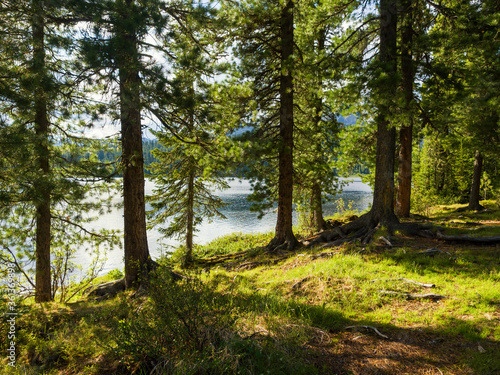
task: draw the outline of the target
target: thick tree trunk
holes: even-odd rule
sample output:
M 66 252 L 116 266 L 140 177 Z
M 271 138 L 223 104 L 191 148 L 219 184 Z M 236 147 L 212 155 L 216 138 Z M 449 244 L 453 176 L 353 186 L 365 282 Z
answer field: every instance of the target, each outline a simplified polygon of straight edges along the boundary
M 279 150 L 278 210 L 275 236 L 268 246 L 272 249 L 286 244 L 287 249 L 293 249 L 297 243 L 292 228 L 292 220 L 293 204 L 292 200 L 293 192 L 293 127 L 294 123 L 293 112 L 293 77 L 292 73 L 293 69 L 293 38 L 294 34 L 293 27 L 293 1 L 289 0 L 282 12 L 281 19 L 281 58 L 280 93 L 280 136 L 281 144 Z
M 473 210 L 480 210 L 484 208 L 479 202 L 480 198 L 480 182 L 482 171 L 483 157 L 478 149 L 475 153 L 475 158 L 473 176 L 469 204 L 468 209 Z
M 46 73 L 45 50 L 44 38 L 45 30 L 42 2 L 33 0 L 33 19 L 32 23 L 33 41 L 33 71 L 36 82 L 34 95 L 35 109 L 35 119 L 34 123 L 36 136 L 36 146 L 38 174 L 36 183 L 37 197 L 35 202 L 36 208 L 36 237 L 35 242 L 36 260 L 35 283 L 35 302 L 44 302 L 52 300 L 51 289 L 51 269 L 50 260 L 51 238 L 51 193 L 49 153 L 48 144 L 49 123 L 47 111 L 47 97 L 43 87 Z
M 120 50 L 117 54 L 117 60 L 120 83 L 120 99 L 123 173 L 124 218 L 125 283 L 127 288 L 139 285 L 144 279 L 148 270 L 148 265 L 150 261 L 147 238 L 145 211 L 144 176 L 144 165 L 142 145 L 141 111 L 140 94 L 139 61 L 136 36 L 136 32 L 132 25 L 129 30 L 124 27 L 131 25 L 126 20 L 128 12 L 132 10 L 132 0 L 126 0 L 128 9 L 123 9 L 122 22 L 118 21 L 116 37 L 119 41 Z
M 357 239 L 361 239 L 362 243 L 368 243 L 381 225 L 386 227 L 390 231 L 399 226 L 399 222 L 394 212 L 394 176 L 396 129 L 390 126 L 391 110 L 391 103 L 396 94 L 397 84 L 397 15 L 396 0 L 380 0 L 380 44 L 379 59 L 381 68 L 386 78 L 380 82 L 374 93 L 378 101 L 376 121 L 377 127 L 377 137 L 375 183 L 373 197 L 373 204 L 371 210 L 356 220 L 323 234 L 317 239 L 311 242 L 309 246 L 319 242 L 329 242 L 329 245 L 334 246 Z
M 185 266 L 192 262 L 193 243 L 194 211 L 194 182 L 195 172 L 193 167 L 189 173 L 188 188 L 187 195 L 188 193 L 187 202 L 187 213 L 186 218 L 187 222 L 186 235 L 186 249 L 184 258 L 183 262 Z
M 401 38 L 401 57 L 402 85 L 403 93 L 405 100 L 405 111 L 404 115 L 405 123 L 400 130 L 400 144 L 398 170 L 398 187 L 396 207 L 396 214 L 400 217 L 410 217 L 410 212 L 411 191 L 412 169 L 412 143 L 413 121 L 413 114 L 411 108 L 414 95 L 413 89 L 414 79 L 414 74 L 412 58 L 413 30 L 413 20 L 412 13 L 413 7 L 412 0 L 402 0 L 403 28 Z
M 372 222 L 390 226 L 398 221 L 394 213 L 394 181 L 395 147 L 396 129 L 390 126 L 391 109 L 384 98 L 395 98 L 397 84 L 396 80 L 397 74 L 397 36 L 396 32 L 397 26 L 397 12 L 395 0 L 380 0 L 381 21 L 380 40 L 380 49 L 379 54 L 381 64 L 388 78 L 382 83 L 377 92 L 379 102 L 376 120 L 377 126 L 377 148 L 376 159 L 375 182 L 372 208 L 370 214 Z

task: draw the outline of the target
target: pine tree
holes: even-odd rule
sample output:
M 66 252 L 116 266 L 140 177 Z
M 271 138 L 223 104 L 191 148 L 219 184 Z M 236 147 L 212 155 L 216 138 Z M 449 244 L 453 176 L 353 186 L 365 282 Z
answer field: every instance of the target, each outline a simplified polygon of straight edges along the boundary
M 213 193 L 213 189 L 223 189 L 228 187 L 216 162 L 220 159 L 220 151 L 217 146 L 219 137 L 226 141 L 226 134 L 218 130 L 223 120 L 218 112 L 215 102 L 213 86 L 210 82 L 219 69 L 217 62 L 217 54 L 214 46 L 210 50 L 211 35 L 200 29 L 212 15 L 202 8 L 187 4 L 185 10 L 188 15 L 184 19 L 184 24 L 193 32 L 189 34 L 177 33 L 169 50 L 177 57 L 172 66 L 173 76 L 165 90 L 155 90 L 150 92 L 153 104 L 149 108 L 158 122 L 161 130 L 154 133 L 163 149 L 157 149 L 152 152 L 158 161 L 152 164 L 151 169 L 155 183 L 154 195 L 148 197 L 153 209 L 148 212 L 149 225 L 159 227 L 159 231 L 166 237 L 176 236 L 183 239 L 185 244 L 185 251 L 182 263 L 186 266 L 193 261 L 194 234 L 198 225 L 205 219 L 210 220 L 214 217 L 224 218 L 220 210 L 224 205 L 223 201 Z
M 154 65 L 150 70 L 146 68 L 142 53 L 147 33 L 152 29 L 161 30 L 166 21 L 163 13 L 166 5 L 160 1 L 137 2 L 133 0 L 90 1 L 76 3 L 79 12 L 94 22 L 86 32 L 86 36 L 82 44 L 82 52 L 89 67 L 93 70 L 97 78 L 118 97 L 118 103 L 115 103 L 121 128 L 121 144 L 122 148 L 121 165 L 123 173 L 124 222 L 125 284 L 127 288 L 139 285 L 146 280 L 147 273 L 152 266 L 147 239 L 144 186 L 144 161 L 142 143 L 142 132 L 141 111 L 143 107 L 141 95 L 144 77 L 154 70 Z M 119 82 L 114 86 L 115 78 Z
M 253 131 L 247 134 L 247 142 L 251 137 L 255 142 L 246 143 L 251 146 L 247 151 L 255 157 L 248 166 L 252 171 L 249 176 L 254 182 L 254 192 L 253 197 L 260 205 L 260 209 L 271 206 L 277 200 L 277 219 L 275 236 L 268 245 L 269 250 L 283 247 L 294 248 L 297 244 L 292 228 L 293 193 L 294 111 L 294 87 L 293 83 L 295 66 L 294 45 L 294 2 L 290 0 L 283 5 L 276 1 L 260 2 L 249 1 L 233 4 L 224 9 L 227 18 L 231 20 L 235 37 L 238 43 L 234 53 L 242 61 L 238 68 L 238 74 L 243 81 L 247 80 L 251 81 L 252 91 L 250 106 L 254 106 L 256 118 L 250 121 Z M 277 175 L 263 171 L 277 169 Z M 251 114 L 246 112 L 247 121 Z
M 77 134 L 78 122 L 76 121 L 82 110 L 81 96 L 83 92 L 77 77 L 82 74 L 75 71 L 70 56 L 74 40 L 72 33 L 65 25 L 65 2 L 46 3 L 41 1 L 21 2 L 4 2 L 1 11 L 12 21 L 2 25 L 8 38 L 2 45 L 4 56 L 9 57 L 1 65 L 4 78 L 0 94 L 2 98 L 2 140 L 7 146 L 2 152 L 2 157 L 7 160 L 5 172 L 10 177 L 2 182 L 2 188 L 7 187 L 1 203 L 6 210 L 0 235 L 1 251 L 7 252 L 10 258 L 26 255 L 28 260 L 32 259 L 36 261 L 34 281 L 28 280 L 35 288 L 35 301 L 44 302 L 53 299 L 58 287 L 51 275 L 51 257 L 56 258 L 55 252 L 62 251 L 69 257 L 76 247 L 100 238 L 97 242 L 109 241 L 116 245 L 116 237 L 111 233 L 92 233 L 81 225 L 88 220 L 83 218 L 84 213 L 97 208 L 94 204 L 82 203 L 90 189 L 89 179 L 98 179 L 106 176 L 108 171 L 84 156 L 93 142 Z M 30 269 L 22 269 L 23 273 L 29 278 Z
M 448 181 L 455 181 L 453 191 L 440 190 L 440 195 L 456 196 L 459 201 L 469 202 L 469 209 L 480 209 L 478 189 L 481 176 L 482 158 L 494 161 L 484 165 L 492 171 L 496 169 L 494 156 L 498 154 L 499 127 L 498 122 L 499 117 L 497 93 L 498 83 L 498 42 L 495 38 L 495 16 L 498 12 L 498 4 L 487 1 L 483 3 L 449 1 L 445 5 L 445 10 L 430 34 L 433 43 L 431 47 L 432 57 L 431 68 L 423 86 L 422 105 L 425 115 L 440 134 L 447 137 L 441 141 L 444 152 L 439 160 L 448 167 Z M 457 148 L 463 156 L 456 158 Z

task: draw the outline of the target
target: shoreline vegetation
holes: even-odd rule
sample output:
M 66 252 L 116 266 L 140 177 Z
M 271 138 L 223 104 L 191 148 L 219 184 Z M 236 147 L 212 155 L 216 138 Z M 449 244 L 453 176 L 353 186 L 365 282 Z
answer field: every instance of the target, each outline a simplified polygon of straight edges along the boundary
M 333 247 L 319 246 L 269 254 L 264 249 L 273 234 L 231 234 L 194 249 L 194 262 L 189 269 L 179 268 L 181 250 L 162 260 L 148 286 L 137 291 L 125 291 L 112 298 L 89 297 L 88 290 L 77 295 L 68 303 L 35 303 L 29 299 L 16 302 L 16 368 L 8 366 L 10 359 L 5 355 L 0 360 L 5 374 L 279 374 L 492 374 L 500 372 L 500 249 L 498 244 L 485 245 L 412 237 L 396 233 L 392 237 L 380 231 L 369 245 L 349 244 Z M 460 205 L 434 207 L 427 210 L 428 216 L 413 216 L 411 220 L 441 227 L 444 234 L 476 237 L 498 235 L 500 231 L 500 207 L 496 201 L 483 201 L 484 211 L 460 211 Z M 115 270 L 94 281 L 94 285 L 124 277 L 120 270 Z M 330 225 L 339 225 L 353 219 L 351 212 L 329 218 Z M 7 325 L 2 325 L 2 353 L 6 352 Z M 172 281 L 171 269 L 183 277 Z

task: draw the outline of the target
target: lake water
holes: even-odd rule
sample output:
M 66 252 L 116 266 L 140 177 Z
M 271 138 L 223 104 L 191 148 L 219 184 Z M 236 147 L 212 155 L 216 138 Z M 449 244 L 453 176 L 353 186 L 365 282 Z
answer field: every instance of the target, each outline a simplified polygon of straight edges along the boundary
M 230 189 L 215 192 L 229 205 L 221 211 L 227 219 L 216 219 L 212 222 L 204 221 L 198 228 L 194 242 L 198 244 L 205 244 L 221 236 L 234 232 L 250 233 L 255 232 L 266 232 L 274 230 L 276 222 L 276 212 L 271 210 L 261 219 L 257 219 L 258 213 L 248 211 L 251 204 L 246 199 L 251 192 L 251 187 L 249 181 L 229 180 Z M 336 196 L 332 202 L 327 202 L 323 208 L 325 216 L 332 215 L 338 211 L 338 206 L 333 202 L 342 198 L 347 208 L 348 202 L 352 202 L 352 209 L 362 211 L 367 209 L 372 202 L 372 189 L 366 184 L 362 183 L 359 177 L 347 179 L 351 181 L 344 187 L 343 192 Z M 157 258 L 163 253 L 170 251 L 181 242 L 174 239 L 162 239 L 158 231 L 154 229 L 147 232 L 150 253 L 153 259 Z M 89 226 L 95 229 L 102 228 L 123 230 L 123 210 L 117 210 L 102 216 Z M 107 260 L 103 273 L 117 268 L 123 270 L 123 249 L 115 249 L 107 254 Z M 82 249 L 76 256 L 75 262 L 82 265 L 84 269 L 90 264 L 90 256 Z M 153 182 L 146 180 L 146 194 L 152 194 Z M 294 224 L 298 220 L 294 212 Z M 120 197 L 116 197 L 117 202 Z

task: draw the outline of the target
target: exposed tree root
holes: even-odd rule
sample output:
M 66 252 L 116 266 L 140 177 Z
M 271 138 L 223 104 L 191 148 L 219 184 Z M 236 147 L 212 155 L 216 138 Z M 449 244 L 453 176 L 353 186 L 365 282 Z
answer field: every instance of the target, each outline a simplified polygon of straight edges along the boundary
M 476 206 L 472 206 L 469 204 L 468 206 L 459 208 L 456 210 L 454 211 L 457 212 L 477 211 L 482 211 L 486 209 L 485 207 L 479 204 Z
M 310 255 L 310 258 L 313 259 L 324 258 L 328 258 L 338 254 L 342 252 L 339 251 L 335 251 L 331 252 L 324 252 L 316 254 L 314 254 Z
M 377 334 L 379 336 L 385 339 L 389 339 L 389 337 L 381 333 L 377 328 L 370 326 L 347 326 L 349 327 L 345 327 L 345 329 L 357 329 L 362 328 L 366 329 L 371 330 Z
M 442 251 L 436 248 L 432 248 L 425 250 L 418 253 L 419 254 L 427 255 L 432 257 L 436 255 L 437 254 L 441 254 L 445 255 L 452 256 L 451 253 Z
M 87 289 L 87 296 L 98 300 L 111 298 L 115 296 L 126 289 L 126 285 L 125 278 L 117 280 L 91 287 Z M 148 278 L 160 265 L 156 261 L 150 259 L 147 264 L 147 270 L 146 274 Z M 148 281 L 141 283 L 136 291 L 137 295 L 144 293 L 148 286 Z M 173 281 L 177 281 L 186 278 L 185 276 L 173 271 L 170 271 L 171 275 Z
M 230 260 L 235 260 L 241 258 L 243 258 L 247 256 L 249 252 L 250 251 L 246 250 L 240 252 L 228 254 L 220 255 L 208 258 L 200 259 L 196 259 L 195 262 L 196 264 L 210 266 L 226 262 Z
M 312 279 L 314 277 L 310 276 L 307 276 L 293 284 L 291 288 L 293 290 L 297 290 L 301 288 L 304 283 Z
M 302 245 L 297 240 L 293 234 L 288 235 L 286 239 L 281 239 L 277 237 L 274 237 L 265 248 L 265 251 L 269 253 L 276 253 L 283 250 L 292 251 Z
M 486 237 L 454 236 L 450 236 L 442 234 L 445 228 L 438 226 L 428 224 L 408 223 L 400 223 L 395 216 L 385 220 L 378 220 L 371 211 L 355 220 L 326 232 L 323 232 L 313 240 L 303 242 L 303 246 L 310 247 L 321 244 L 320 248 L 324 249 L 345 244 L 357 242 L 364 245 L 370 243 L 378 230 L 383 227 L 391 234 L 396 231 L 401 232 L 409 236 L 443 240 L 453 242 L 467 242 L 483 244 L 495 244 L 500 243 L 500 236 Z M 388 237 L 380 236 L 377 238 L 392 248 L 392 244 Z
M 289 258 L 289 256 L 286 256 L 275 259 L 266 261 L 247 262 L 240 264 L 234 268 L 230 267 L 236 271 L 249 270 L 260 266 L 273 265 L 274 265 L 285 259 Z
M 382 294 L 399 296 L 403 296 L 407 298 L 408 300 L 419 299 L 429 299 L 435 301 L 436 301 L 449 298 L 449 297 L 442 295 L 430 293 L 426 294 L 414 294 L 405 292 L 387 291 L 381 291 L 380 293 Z
M 397 278 L 395 279 L 377 279 L 371 280 L 371 282 L 382 281 L 404 281 L 404 282 L 420 286 L 427 288 L 434 288 L 435 286 L 435 284 L 423 283 L 408 279 L 404 278 Z
M 328 232 L 324 232 L 318 237 L 316 239 L 305 244 L 307 247 L 326 242 L 321 248 L 327 248 L 347 243 L 360 242 L 363 244 L 367 244 L 372 241 L 374 235 L 381 227 L 380 223 L 372 219 L 372 215 L 369 213 L 360 217 L 353 221 L 336 228 Z M 396 221 L 389 226 L 393 227 L 398 224 L 397 219 Z
M 99 299 L 103 299 L 112 298 L 120 292 L 125 291 L 125 279 L 124 278 L 117 280 L 106 283 L 101 284 L 94 287 L 89 291 L 88 296 L 94 298 Z

